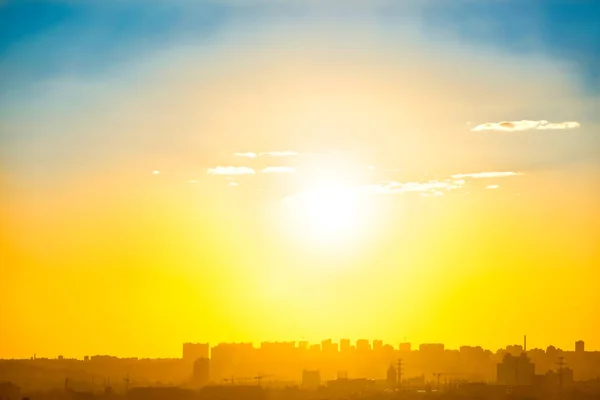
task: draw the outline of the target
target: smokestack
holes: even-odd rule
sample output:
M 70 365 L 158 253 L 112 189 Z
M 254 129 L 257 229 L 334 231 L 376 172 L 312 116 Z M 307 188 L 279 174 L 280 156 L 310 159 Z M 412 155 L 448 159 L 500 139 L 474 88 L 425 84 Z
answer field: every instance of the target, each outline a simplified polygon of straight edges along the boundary
M 524 335 L 524 353 L 527 353 L 527 337 L 528 336 Z

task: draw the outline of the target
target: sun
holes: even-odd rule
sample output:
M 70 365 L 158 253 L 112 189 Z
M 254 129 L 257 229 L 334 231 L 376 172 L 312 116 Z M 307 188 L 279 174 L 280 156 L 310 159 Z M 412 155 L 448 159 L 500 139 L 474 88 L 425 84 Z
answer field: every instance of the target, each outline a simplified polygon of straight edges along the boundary
M 346 187 L 321 187 L 307 190 L 285 199 L 288 225 L 295 235 L 309 240 L 310 242 L 325 245 L 346 243 L 353 238 L 358 237 L 364 228 L 364 220 L 366 216 L 365 205 L 360 195 L 355 189 Z
M 350 192 L 346 190 L 336 189 L 322 189 L 304 193 L 300 197 L 300 202 L 301 214 L 304 214 L 305 221 L 310 229 L 316 231 L 313 233 L 327 236 L 332 235 L 338 235 L 344 230 L 352 227 L 357 211 L 357 202 L 355 196 Z

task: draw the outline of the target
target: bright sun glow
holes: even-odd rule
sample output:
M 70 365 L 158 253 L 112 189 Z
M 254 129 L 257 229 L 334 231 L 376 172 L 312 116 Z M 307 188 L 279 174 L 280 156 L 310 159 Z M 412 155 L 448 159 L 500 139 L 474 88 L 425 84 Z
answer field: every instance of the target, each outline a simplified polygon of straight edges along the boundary
M 288 207 L 288 216 L 291 220 L 290 228 L 299 236 L 307 238 L 320 244 L 345 243 L 350 239 L 356 238 L 364 228 L 364 222 L 366 218 L 366 207 L 357 191 L 350 188 L 338 187 L 331 187 L 327 188 L 319 188 L 305 191 L 286 199 L 285 202 Z

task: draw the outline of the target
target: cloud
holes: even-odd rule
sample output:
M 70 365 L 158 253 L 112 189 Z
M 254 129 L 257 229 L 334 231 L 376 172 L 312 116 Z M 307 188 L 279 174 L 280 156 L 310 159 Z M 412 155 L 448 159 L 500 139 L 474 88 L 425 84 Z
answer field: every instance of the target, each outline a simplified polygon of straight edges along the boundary
M 265 152 L 258 154 L 261 156 L 280 157 L 291 157 L 299 155 L 299 153 L 292 151 L 274 151 L 272 152 Z
M 479 179 L 480 178 L 491 178 L 506 177 L 522 175 L 521 173 L 513 172 L 505 171 L 507 172 L 482 172 L 478 173 L 458 174 L 452 175 L 452 178 L 456 179 L 469 178 Z
M 255 153 L 251 152 L 245 152 L 243 153 L 234 153 L 234 156 L 250 158 L 254 159 L 255 158 L 259 156 Z
M 247 167 L 239 167 L 229 166 L 225 167 L 221 166 L 216 167 L 207 169 L 207 173 L 213 175 L 251 175 L 255 174 L 254 169 Z
M 295 173 L 296 169 L 292 167 L 282 166 L 270 166 L 272 167 L 267 167 L 261 170 L 261 173 Z
M 465 188 L 468 182 L 464 178 L 492 178 L 516 176 L 521 175 L 521 173 L 513 172 L 479 172 L 481 173 L 458 174 L 452 175 L 450 179 L 409 182 L 401 182 L 393 181 L 381 184 L 362 186 L 361 191 L 372 194 L 381 194 L 385 195 L 389 194 L 408 193 L 412 192 L 419 193 L 424 196 L 443 196 L 445 192 Z M 486 189 L 496 189 L 500 187 L 499 185 L 488 185 Z
M 580 123 L 576 122 L 563 122 L 561 123 L 548 123 L 540 125 L 537 129 L 542 130 L 551 130 L 570 129 L 578 128 L 581 126 Z
M 421 182 L 390 182 L 383 184 L 370 185 L 362 188 L 363 191 L 373 194 L 391 194 L 413 192 L 430 193 L 436 196 L 443 196 L 443 190 L 448 191 L 462 188 L 464 185 L 464 181 L 460 182 L 447 180 L 442 181 L 432 180 L 433 181 Z
M 550 123 L 545 120 L 536 121 L 528 120 L 522 120 L 520 121 L 506 121 L 495 123 L 484 123 L 473 128 L 472 131 L 497 131 L 508 132 L 532 130 L 558 130 L 580 128 L 580 123 L 576 122 L 572 122 Z
M 254 159 L 260 157 L 289 157 L 298 156 L 299 153 L 292 151 L 274 151 L 270 152 L 264 152 L 260 153 L 250 152 L 238 152 L 234 153 L 234 156 L 247 158 Z

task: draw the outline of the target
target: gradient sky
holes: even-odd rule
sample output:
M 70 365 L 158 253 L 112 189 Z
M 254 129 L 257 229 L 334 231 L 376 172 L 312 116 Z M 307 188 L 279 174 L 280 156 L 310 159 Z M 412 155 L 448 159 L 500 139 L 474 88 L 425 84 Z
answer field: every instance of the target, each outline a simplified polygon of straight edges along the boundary
M 315 1 L 239 0 L 209 1 L 159 0 L 53 1 L 3 0 L 0 11 L 0 357 L 112 354 L 123 356 L 177 357 L 183 341 L 242 341 L 359 338 L 382 339 L 396 346 L 399 341 L 481 345 L 494 350 L 528 335 L 532 348 L 554 344 L 568 350 L 578 338 L 599 350 L 600 204 L 600 5 L 597 1 L 517 0 L 349 0 Z

